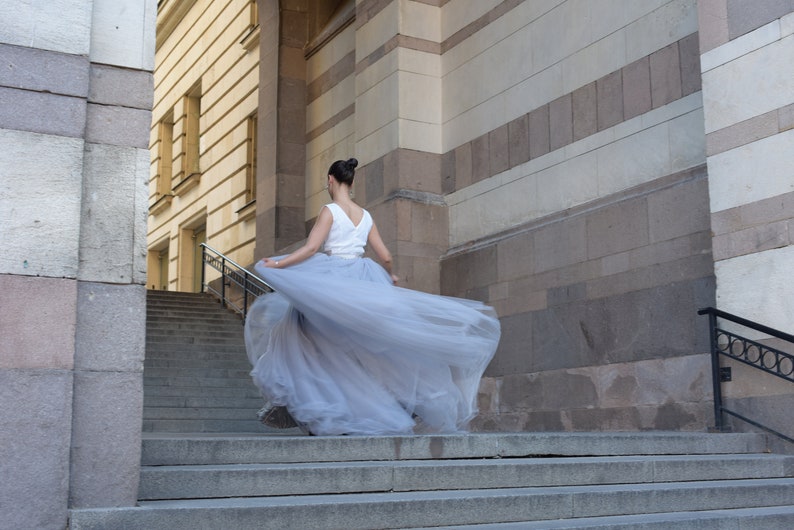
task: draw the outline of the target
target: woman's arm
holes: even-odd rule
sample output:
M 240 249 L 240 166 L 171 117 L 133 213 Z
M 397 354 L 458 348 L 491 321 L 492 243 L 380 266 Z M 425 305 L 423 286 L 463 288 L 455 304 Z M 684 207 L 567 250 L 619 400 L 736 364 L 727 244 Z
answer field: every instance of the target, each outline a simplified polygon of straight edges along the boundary
M 292 253 L 278 261 L 270 258 L 264 258 L 262 261 L 266 267 L 273 268 L 285 268 L 299 263 L 314 255 L 320 248 L 329 234 L 333 221 L 333 217 L 330 211 L 327 207 L 323 207 L 317 220 L 309 235 L 305 244 L 301 247 Z
M 374 221 L 368 237 L 368 242 L 371 247 L 386 270 L 390 275 L 395 286 L 399 278 L 392 273 L 392 255 L 384 243 L 378 231 Z

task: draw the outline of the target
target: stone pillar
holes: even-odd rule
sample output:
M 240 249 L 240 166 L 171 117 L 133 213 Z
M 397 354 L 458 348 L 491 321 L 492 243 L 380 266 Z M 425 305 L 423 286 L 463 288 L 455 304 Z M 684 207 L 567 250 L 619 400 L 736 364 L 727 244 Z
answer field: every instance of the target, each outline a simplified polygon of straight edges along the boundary
M 0 141 L 4 147 L 0 153 L 0 294 L 0 393 L 4 405 L 0 417 L 3 524 L 17 528 L 64 528 L 69 507 L 135 505 L 139 472 L 145 318 L 145 240 L 148 199 L 148 142 L 153 85 L 156 0 L 86 0 L 31 3 L 13 0 L 0 5 L 3 28 L 0 38 Z

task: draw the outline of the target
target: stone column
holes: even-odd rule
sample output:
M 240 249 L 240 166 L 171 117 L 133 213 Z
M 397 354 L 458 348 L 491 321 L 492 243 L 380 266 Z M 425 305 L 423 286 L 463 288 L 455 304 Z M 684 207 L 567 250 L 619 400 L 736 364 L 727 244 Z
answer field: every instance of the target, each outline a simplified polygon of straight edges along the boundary
M 0 172 L 0 337 L 0 398 L 4 404 L 0 417 L 3 524 L 17 528 L 64 528 L 69 507 L 132 505 L 136 502 L 141 440 L 142 375 L 145 329 L 145 240 L 148 199 L 148 138 L 153 87 L 155 0 L 80 0 L 31 3 L 13 0 L 0 5 L 3 28 L 0 38 Z

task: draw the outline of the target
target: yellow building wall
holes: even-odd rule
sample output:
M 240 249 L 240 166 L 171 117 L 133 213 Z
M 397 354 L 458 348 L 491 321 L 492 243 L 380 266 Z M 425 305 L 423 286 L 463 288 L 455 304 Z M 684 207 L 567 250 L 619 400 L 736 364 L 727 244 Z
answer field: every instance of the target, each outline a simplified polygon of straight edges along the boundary
M 151 130 L 150 209 L 148 220 L 148 288 L 187 291 L 197 290 L 194 248 L 204 234 L 207 244 L 244 266 L 252 263 L 255 237 L 253 193 L 250 187 L 252 129 L 249 120 L 256 116 L 258 101 L 259 55 L 255 0 L 168 0 L 158 5 L 158 44 L 155 56 L 153 121 Z M 191 131 L 191 105 L 186 96 L 197 98 L 197 130 Z M 163 285 L 163 276 L 160 265 L 167 261 L 167 285 Z M 190 161 L 190 149 L 197 151 L 197 163 Z M 169 120 L 173 126 L 161 125 Z M 171 132 L 172 138 L 161 137 Z

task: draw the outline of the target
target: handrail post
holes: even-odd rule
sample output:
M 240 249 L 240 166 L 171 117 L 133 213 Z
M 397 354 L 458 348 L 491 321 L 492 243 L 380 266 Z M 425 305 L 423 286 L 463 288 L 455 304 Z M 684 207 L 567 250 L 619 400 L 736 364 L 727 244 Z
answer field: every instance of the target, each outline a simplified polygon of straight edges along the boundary
M 205 292 L 205 283 L 206 275 L 205 271 L 206 265 L 206 256 L 207 249 L 203 244 L 201 245 L 202 251 L 202 258 L 201 277 L 201 281 L 200 292 L 203 293 Z
M 243 273 L 243 319 L 247 318 L 248 298 L 248 275 Z
M 719 351 L 717 341 L 717 316 L 713 311 L 709 311 L 710 341 L 713 390 L 715 424 L 715 428 L 718 432 L 722 432 L 724 428 L 723 423 L 721 383 L 719 360 Z
M 225 294 L 226 278 L 226 259 L 224 255 L 221 259 L 221 303 L 222 307 L 226 308 L 226 298 Z

